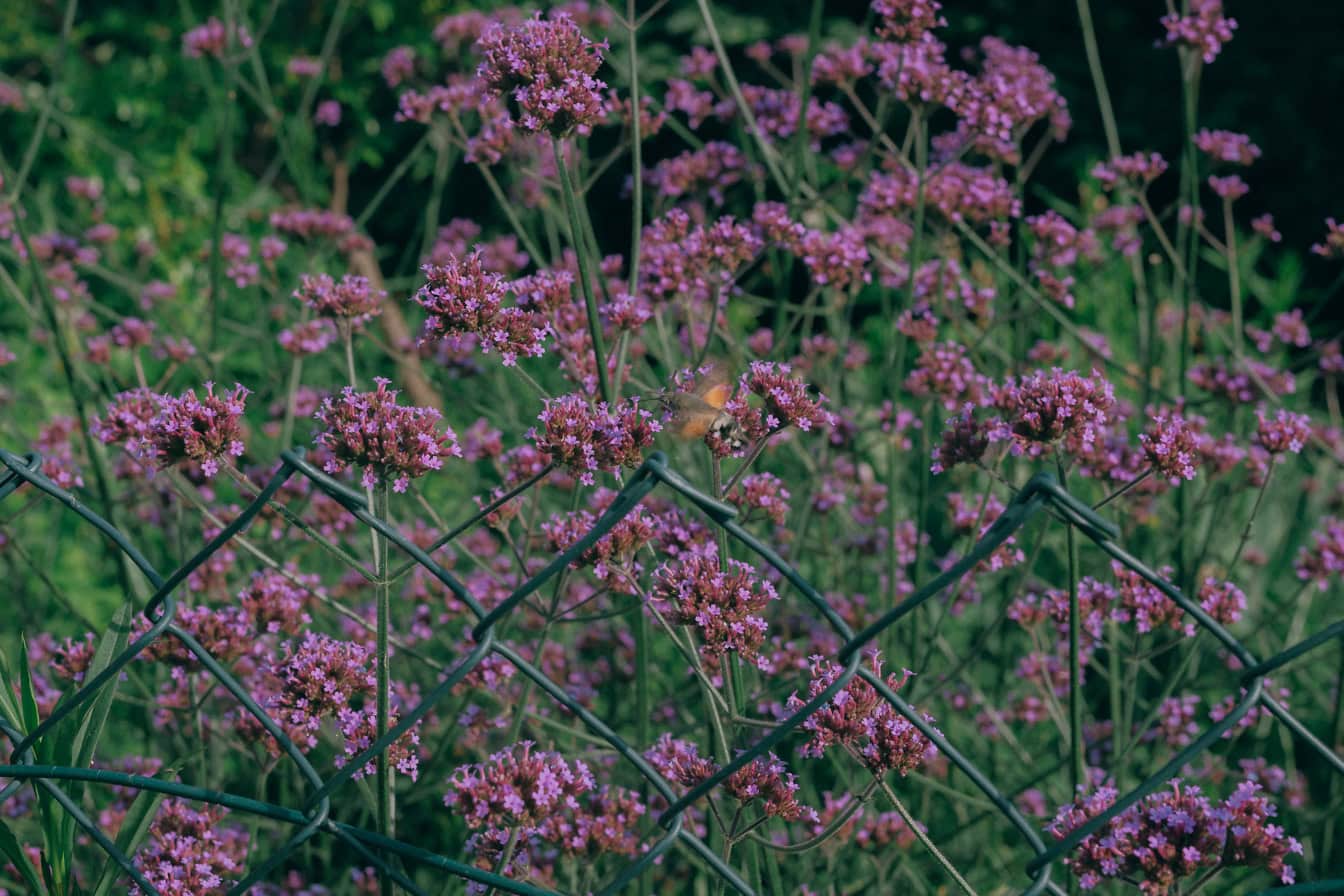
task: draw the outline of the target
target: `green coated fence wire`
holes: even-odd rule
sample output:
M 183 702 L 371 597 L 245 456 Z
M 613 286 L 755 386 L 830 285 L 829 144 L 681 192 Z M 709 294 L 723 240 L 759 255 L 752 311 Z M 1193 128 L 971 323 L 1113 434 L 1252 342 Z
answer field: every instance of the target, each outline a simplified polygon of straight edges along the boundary
M 29 781 L 51 797 L 144 894 L 158 894 L 134 863 L 60 785 L 65 782 L 130 788 L 208 804 L 288 825 L 292 832 L 279 848 L 255 865 L 229 892 L 243 895 L 314 836 L 333 837 L 409 893 L 426 894 L 402 868 L 418 865 L 519 896 L 553 896 L 550 890 L 493 873 L 424 848 L 330 818 L 331 800 L 367 763 L 422 720 L 468 674 L 491 655 L 501 657 L 574 716 L 629 764 L 668 805 L 656 821 L 664 833 L 597 892 L 608 895 L 624 891 L 676 844 L 691 851 L 735 893 L 752 896 L 757 892 L 684 824 L 686 809 L 801 727 L 857 675 L 934 744 L 975 785 L 1021 837 L 1032 854 L 1024 866 L 1023 895 L 1065 892 L 1050 878 L 1056 862 L 1123 811 L 1160 787 L 1257 707 L 1271 714 L 1336 773 L 1344 775 L 1344 761 L 1264 689 L 1267 674 L 1344 635 L 1342 619 L 1263 661 L 1171 583 L 1118 544 L 1119 529 L 1063 489 L 1050 472 L 1034 475 L 966 555 L 861 631 L 854 633 L 827 601 L 794 567 L 737 523 L 737 509 L 702 492 L 671 468 L 662 452 L 651 454 L 628 480 L 588 533 L 488 612 L 467 588 L 425 552 L 371 513 L 365 498 L 310 464 L 299 449 L 282 453 L 279 467 L 250 504 L 189 559 L 165 578 L 120 530 L 42 474 L 39 454 L 16 455 L 0 448 L 0 502 L 27 484 L 97 529 L 139 570 L 154 589 L 142 611 L 151 626 L 73 693 L 63 698 L 46 719 L 26 733 L 0 717 L 0 731 L 13 745 L 8 764 L 0 764 L 0 777 L 11 780 L 0 792 L 0 806 Z M 950 587 L 1041 512 L 1078 531 L 1104 553 L 1160 590 L 1224 647 L 1243 667 L 1234 708 L 1103 812 L 1050 845 L 996 784 L 871 670 L 861 666 L 863 649 L 905 616 Z M 496 629 L 526 599 L 569 566 L 660 486 L 678 494 L 792 585 L 843 644 L 834 659 L 843 669 L 825 688 L 705 780 L 679 796 L 641 754 L 567 690 L 496 638 Z M 389 541 L 452 592 L 477 620 L 470 633 L 475 646 L 390 729 L 332 775 L 320 776 L 299 747 L 213 656 L 174 621 L 178 606 L 174 593 L 184 580 L 250 524 L 293 477 L 302 477 Z M 161 779 L 115 771 L 37 763 L 35 747 L 79 707 L 92 699 L 143 651 L 162 638 L 174 638 L 277 742 L 306 787 L 290 806 Z M 1276 894 L 1344 893 L 1344 880 L 1308 882 L 1271 891 Z

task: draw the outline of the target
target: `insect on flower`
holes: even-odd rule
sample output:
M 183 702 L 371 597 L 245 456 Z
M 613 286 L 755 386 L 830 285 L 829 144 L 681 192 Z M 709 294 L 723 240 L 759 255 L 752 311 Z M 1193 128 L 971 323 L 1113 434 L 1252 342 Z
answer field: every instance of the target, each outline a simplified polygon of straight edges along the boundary
M 723 409 L 734 392 L 734 382 L 725 365 L 719 361 L 709 361 L 700 367 L 698 380 L 686 391 L 665 391 L 659 398 L 669 413 L 664 428 L 682 441 L 701 439 L 712 434 L 729 446 L 730 450 L 737 451 L 746 444 L 747 436 L 738 420 Z

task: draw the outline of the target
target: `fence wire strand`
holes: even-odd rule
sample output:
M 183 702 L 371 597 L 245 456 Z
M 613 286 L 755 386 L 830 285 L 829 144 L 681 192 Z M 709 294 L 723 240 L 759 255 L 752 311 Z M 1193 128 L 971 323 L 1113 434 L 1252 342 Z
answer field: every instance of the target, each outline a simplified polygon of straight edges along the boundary
M 159 895 L 128 854 L 108 837 L 58 782 L 124 787 L 207 804 L 290 826 L 293 832 L 229 891 L 241 895 L 266 878 L 307 842 L 319 834 L 334 837 L 411 895 L 428 896 L 398 864 L 422 866 L 518 896 L 557 896 L 553 891 L 497 874 L 410 843 L 332 819 L 332 799 L 367 763 L 425 718 L 442 699 L 488 656 L 498 655 L 573 715 L 635 770 L 668 805 L 656 820 L 663 833 L 598 892 L 605 895 L 623 891 L 675 845 L 691 851 L 738 895 L 753 896 L 757 892 L 684 823 L 687 808 L 800 728 L 857 675 L 932 742 L 992 804 L 1029 848 L 1023 896 L 1064 892 L 1051 878 L 1055 863 L 1116 816 L 1163 785 L 1258 706 L 1276 718 L 1336 773 L 1344 776 L 1344 760 L 1265 691 L 1267 674 L 1344 635 L 1344 619 L 1263 660 L 1166 579 L 1120 546 L 1118 528 L 1062 488 L 1052 473 L 1038 473 L 1017 493 L 1000 516 L 963 557 L 856 634 L 828 602 L 791 564 L 737 523 L 737 509 L 692 486 L 658 451 L 645 459 L 587 533 L 488 612 L 459 580 L 429 556 L 452 535 L 423 550 L 371 512 L 365 498 L 307 462 L 301 450 L 284 451 L 278 468 L 253 500 L 186 562 L 164 578 L 121 530 L 42 474 L 39 454 L 19 455 L 0 449 L 0 501 L 29 484 L 98 530 L 138 569 L 154 590 L 141 611 L 151 626 L 73 693 L 64 696 L 47 718 L 27 733 L 0 716 L 0 731 L 13 745 L 8 764 L 0 764 L 0 776 L 11 780 L 0 792 L 1 806 L 28 781 L 50 796 L 144 894 Z M 861 665 L 862 651 L 904 617 L 954 584 L 1041 512 L 1079 531 L 1104 553 L 1154 586 L 1184 610 L 1241 664 L 1240 695 L 1233 709 L 1104 811 L 1050 845 L 998 786 L 877 674 Z M 679 796 L 642 754 L 557 682 L 496 637 L 497 629 L 526 599 L 569 566 L 660 486 L 679 494 L 792 585 L 843 644 L 833 658 L 843 669 L 828 686 L 705 780 Z M 295 743 L 224 666 L 174 620 L 179 606 L 174 593 L 184 580 L 248 527 L 295 475 L 306 480 L 408 556 L 393 578 L 418 565 L 441 583 L 474 615 L 473 648 L 442 675 L 439 682 L 382 736 L 332 774 L 322 777 Z M 278 744 L 305 784 L 297 809 L 223 791 L 125 772 L 37 763 L 35 747 L 79 707 L 96 697 L 135 658 L 162 638 L 175 638 Z M 1278 895 L 1344 892 L 1344 880 L 1310 882 L 1272 890 Z M 538 475 L 504 497 L 511 498 L 543 478 Z

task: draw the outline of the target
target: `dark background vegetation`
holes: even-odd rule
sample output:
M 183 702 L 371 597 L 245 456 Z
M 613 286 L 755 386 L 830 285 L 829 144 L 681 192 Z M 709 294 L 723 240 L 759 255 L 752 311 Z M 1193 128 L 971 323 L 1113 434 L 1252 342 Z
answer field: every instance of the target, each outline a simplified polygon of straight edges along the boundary
M 1253 190 L 1240 204 L 1243 222 L 1263 211 L 1273 212 L 1285 240 L 1268 259 L 1271 275 L 1317 290 L 1334 279 L 1332 264 L 1308 255 L 1307 247 L 1322 236 L 1325 216 L 1344 216 L 1344 132 L 1338 108 L 1344 95 L 1344 3 L 1291 0 L 1275 3 L 1226 0 L 1226 10 L 1240 22 L 1235 38 L 1204 72 L 1200 109 L 1201 125 L 1248 132 L 1265 154 L 1245 176 Z M 129 172 L 146 199 L 159 189 L 192 207 L 209 201 L 216 123 L 196 80 L 181 77 L 180 34 L 216 9 L 200 0 L 87 1 L 80 3 L 63 107 L 36 171 L 36 182 L 57 189 L 65 173 L 101 174 L 110 184 Z M 1047 154 L 1028 201 L 1041 201 L 1048 195 L 1076 203 L 1079 182 L 1106 150 L 1073 2 L 1058 0 L 945 0 L 946 38 L 955 53 L 988 33 L 1033 48 L 1056 76 L 1075 119 L 1070 139 Z M 393 164 L 419 136 L 419 127 L 392 123 L 396 97 L 376 76 L 384 51 L 403 42 L 432 53 L 431 28 L 440 16 L 472 5 L 438 0 L 354 0 L 341 41 L 341 63 L 322 92 L 346 105 L 342 136 L 356 148 L 351 210 L 382 183 L 378 168 Z M 1094 0 L 1092 7 L 1125 151 L 1157 150 L 1174 161 L 1181 150 L 1179 79 L 1175 52 L 1156 47 L 1164 5 L 1160 0 Z M 0 70 L 10 80 L 45 82 L 64 4 L 61 0 L 0 1 Z M 810 0 L 721 0 L 714 5 L 729 44 L 805 30 Z M 277 73 L 291 53 L 317 54 L 334 0 L 286 1 L 263 46 Z M 645 70 L 651 78 L 671 72 L 678 52 L 703 38 L 694 0 L 672 0 L 641 35 Z M 382 246 L 417 242 L 415 215 L 392 202 L 368 225 Z M 478 177 L 454 177 L 444 212 L 478 217 L 490 204 Z M 273 154 L 261 131 L 238 124 L 240 180 L 260 172 Z M 866 25 L 867 2 L 827 0 L 826 33 L 849 35 Z M 21 147 L 30 123 L 0 112 L 0 144 L 11 154 Z M 270 0 L 246 3 L 251 19 L 264 15 Z M 618 224 L 625 214 L 603 215 L 598 197 L 597 221 Z M 1336 301 L 1327 316 L 1344 321 Z M 401 189 L 424 190 L 413 177 Z M 166 207 L 179 215 L 183 204 L 167 201 Z

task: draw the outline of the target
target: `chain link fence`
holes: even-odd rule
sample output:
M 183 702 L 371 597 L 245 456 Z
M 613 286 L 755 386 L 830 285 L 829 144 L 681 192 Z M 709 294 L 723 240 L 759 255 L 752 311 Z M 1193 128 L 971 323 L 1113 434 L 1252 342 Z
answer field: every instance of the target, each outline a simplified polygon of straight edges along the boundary
M 622 892 L 676 844 L 692 851 L 735 892 L 748 896 L 756 891 L 688 828 L 684 814 L 691 805 L 790 735 L 858 675 L 937 747 L 978 788 L 1019 835 L 1031 855 L 1024 865 L 1023 895 L 1065 892 L 1052 878 L 1056 863 L 1093 832 L 1173 777 L 1258 706 L 1276 717 L 1303 746 L 1317 753 L 1333 772 L 1344 776 L 1344 761 L 1264 689 L 1267 674 L 1344 635 L 1344 619 L 1263 660 L 1169 582 L 1119 545 L 1117 528 L 1063 489 L 1049 472 L 1034 476 L 966 555 L 857 634 L 794 567 L 737 523 L 737 510 L 697 489 L 670 467 L 662 452 L 650 455 L 586 534 L 489 612 L 430 553 L 458 533 L 449 533 L 426 552 L 370 513 L 366 498 L 309 464 L 299 450 L 284 452 L 279 467 L 254 500 L 198 552 L 165 578 L 122 532 L 42 474 L 39 454 L 17 455 L 0 449 L 0 502 L 27 484 L 60 503 L 112 542 L 155 589 L 143 611 L 151 627 L 59 703 L 51 715 L 26 733 L 15 726 L 18 720 L 0 718 L 0 731 L 14 744 L 8 764 L 0 766 L 0 777 L 12 779 L 0 792 L 0 806 L 29 781 L 50 796 L 144 894 L 157 894 L 126 850 L 111 839 L 60 784 L 66 781 L 125 787 L 213 805 L 290 826 L 291 834 L 229 891 L 240 895 L 278 869 L 298 849 L 315 836 L 333 837 L 410 894 L 426 893 L 402 868 L 419 865 L 521 896 L 550 896 L 551 891 L 481 869 L 420 846 L 337 821 L 331 813 L 333 799 L 369 761 L 422 720 L 459 683 L 492 653 L 505 659 L 615 751 L 668 805 L 656 821 L 663 833 L 600 890 L 601 895 Z M 1241 665 L 1235 707 L 1105 811 L 1050 845 L 995 783 L 862 662 L 862 650 L 902 618 L 955 583 L 1031 519 L 1042 513 L 1086 536 L 1100 550 L 1159 589 L 1230 653 Z M 783 576 L 844 643 L 834 658 L 844 669 L 827 687 L 708 778 L 680 796 L 638 751 L 562 686 L 497 638 L 497 627 L 529 597 L 591 547 L 656 488 L 679 493 L 712 522 Z M 268 507 L 287 481 L 296 476 L 307 480 L 393 544 L 451 591 L 474 614 L 473 649 L 385 734 L 331 775 L 321 776 L 302 751 L 228 670 L 175 621 L 178 587 Z M 278 743 L 307 787 L 299 803 L 279 805 L 240 795 L 156 778 L 88 767 L 37 763 L 35 747 L 77 709 L 95 699 L 133 659 L 163 637 L 176 639 Z M 1344 879 L 1277 888 L 1274 893 L 1344 893 Z

